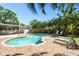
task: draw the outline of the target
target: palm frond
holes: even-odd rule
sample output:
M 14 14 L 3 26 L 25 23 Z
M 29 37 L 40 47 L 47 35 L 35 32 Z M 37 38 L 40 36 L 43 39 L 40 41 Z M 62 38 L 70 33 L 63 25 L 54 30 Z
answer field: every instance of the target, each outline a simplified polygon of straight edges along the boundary
M 43 13 L 46 15 L 45 9 L 45 5 L 47 4 L 43 3 L 40 3 L 37 5 L 39 5 L 42 12 Z
M 58 8 L 58 4 L 56 3 L 52 3 L 51 5 L 53 9 L 54 9 Z
M 62 11 L 60 12 L 64 12 L 65 7 L 65 3 L 60 4 L 61 6 L 60 10 Z
M 27 5 L 28 7 L 32 12 L 37 14 L 36 7 L 35 9 L 35 4 L 33 3 L 28 3 Z

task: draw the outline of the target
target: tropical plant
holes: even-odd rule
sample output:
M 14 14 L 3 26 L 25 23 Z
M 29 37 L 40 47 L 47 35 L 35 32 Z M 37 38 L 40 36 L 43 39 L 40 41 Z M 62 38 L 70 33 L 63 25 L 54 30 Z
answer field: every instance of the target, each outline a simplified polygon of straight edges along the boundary
M 30 22 L 30 23 L 32 27 L 32 29 L 33 31 L 38 33 L 38 32 L 42 33 L 40 32 L 45 33 L 51 33 L 57 31 L 64 31 L 64 33 L 70 35 L 68 34 L 73 34 L 71 35 L 78 33 L 79 27 L 78 29 L 79 25 L 79 16 L 78 18 L 79 13 L 75 12 L 76 13 L 69 14 L 66 16 L 64 18 L 64 15 L 62 19 L 62 17 L 57 17 L 59 18 L 52 19 L 48 21 L 40 22 L 42 21 L 34 20 Z
M 41 26 L 40 27 L 39 29 L 41 29 L 41 32 L 44 32 L 45 31 L 45 32 L 49 32 L 52 33 L 53 31 L 57 31 L 58 30 L 58 31 L 64 31 L 64 33 L 69 35 L 69 34 L 72 34 L 73 35 L 73 34 L 79 33 L 79 13 L 76 10 L 77 8 L 75 6 L 79 5 L 79 4 L 75 4 L 75 3 L 51 3 L 50 6 L 52 6 L 51 8 L 53 8 L 55 10 L 55 9 L 58 9 L 62 14 L 57 14 L 59 17 L 54 19 L 54 18 L 46 22 L 42 22 L 40 23 Z M 35 3 L 29 3 L 29 4 L 27 4 L 28 8 L 34 13 L 38 14 L 37 9 L 36 9 L 36 4 Z M 45 6 L 47 5 L 47 3 L 45 4 L 45 3 L 38 3 L 39 9 L 41 9 L 42 13 L 44 13 L 46 15 L 47 14 L 45 10 Z M 38 21 L 37 24 L 33 25 L 33 24 L 31 24 L 32 26 L 37 26 L 35 27 L 36 28 L 38 27 Z M 42 31 L 43 29 L 44 31 Z M 42 23 L 42 25 L 41 24 Z

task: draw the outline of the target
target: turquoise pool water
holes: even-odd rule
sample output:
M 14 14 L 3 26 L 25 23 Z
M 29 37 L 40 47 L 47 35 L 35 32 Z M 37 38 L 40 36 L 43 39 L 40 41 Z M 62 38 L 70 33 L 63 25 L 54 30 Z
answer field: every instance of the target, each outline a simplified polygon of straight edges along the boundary
M 49 34 L 29 34 L 23 37 L 12 39 L 6 41 L 5 44 L 11 46 L 16 46 L 27 45 L 34 44 L 39 45 L 37 44 L 43 43 L 42 38 L 42 36 L 47 36 Z

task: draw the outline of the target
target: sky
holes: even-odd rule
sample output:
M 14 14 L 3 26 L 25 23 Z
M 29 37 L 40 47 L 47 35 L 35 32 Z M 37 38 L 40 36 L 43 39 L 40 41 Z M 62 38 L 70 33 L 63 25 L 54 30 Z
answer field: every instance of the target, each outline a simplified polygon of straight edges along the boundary
M 14 12 L 15 12 L 18 18 L 18 19 L 20 22 L 25 24 L 28 25 L 30 21 L 33 21 L 31 20 L 36 19 L 42 21 L 46 21 L 51 19 L 54 18 L 58 17 L 57 14 L 61 12 L 58 10 L 53 10 L 50 6 L 50 4 L 47 4 L 47 6 L 45 6 L 45 10 L 47 14 L 48 15 L 44 15 L 40 10 L 36 4 L 36 8 L 38 12 L 38 14 L 35 14 L 31 12 L 28 8 L 28 6 L 27 8 L 25 3 L 3 3 L 5 4 L 0 4 L 2 6 L 7 9 L 9 9 Z M 76 8 L 78 8 L 77 12 L 79 9 L 79 7 Z

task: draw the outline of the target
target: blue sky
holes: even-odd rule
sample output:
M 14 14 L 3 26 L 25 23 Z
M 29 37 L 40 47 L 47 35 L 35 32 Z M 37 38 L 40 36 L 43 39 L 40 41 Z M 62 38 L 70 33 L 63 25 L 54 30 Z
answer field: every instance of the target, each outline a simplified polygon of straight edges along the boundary
M 38 10 L 38 15 L 31 12 L 26 6 L 26 4 L 22 3 L 15 3 L 17 4 L 13 3 L 10 3 L 6 4 L 0 4 L 2 6 L 7 9 L 9 9 L 16 13 L 18 18 L 20 22 L 26 24 L 26 25 L 29 24 L 30 21 L 34 19 L 39 19 L 37 20 L 45 21 L 49 20 L 53 18 L 56 18 L 58 13 L 60 13 L 59 10 L 53 10 L 49 5 L 51 4 L 48 4 L 45 8 L 47 15 L 42 14 L 38 7 L 39 6 L 36 6 L 37 12 Z M 79 8 L 78 9 L 79 11 Z

